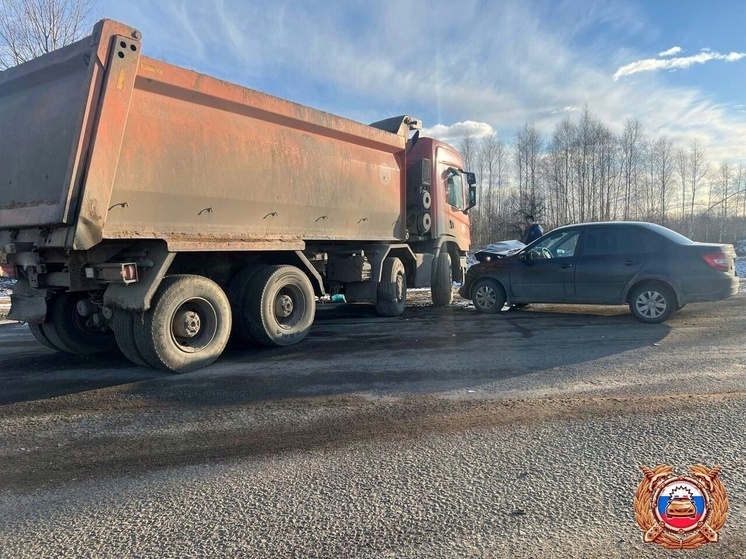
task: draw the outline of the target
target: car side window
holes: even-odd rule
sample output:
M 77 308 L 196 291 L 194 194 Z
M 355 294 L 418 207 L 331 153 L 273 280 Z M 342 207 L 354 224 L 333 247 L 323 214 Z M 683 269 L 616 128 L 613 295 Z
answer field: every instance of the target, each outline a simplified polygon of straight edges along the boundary
M 646 254 L 651 254 L 663 252 L 665 248 L 665 243 L 657 234 L 646 231 L 639 231 L 638 233 L 642 246 L 642 251 Z
M 555 234 L 550 234 L 539 242 L 531 246 L 531 250 L 528 253 L 528 258 L 533 259 L 566 258 L 574 256 L 580 234 L 580 231 L 562 231 Z
M 585 244 L 583 251 L 583 256 L 604 256 L 626 254 L 639 254 L 643 253 L 643 247 L 638 233 L 634 230 L 621 227 L 613 228 L 589 228 L 586 233 Z

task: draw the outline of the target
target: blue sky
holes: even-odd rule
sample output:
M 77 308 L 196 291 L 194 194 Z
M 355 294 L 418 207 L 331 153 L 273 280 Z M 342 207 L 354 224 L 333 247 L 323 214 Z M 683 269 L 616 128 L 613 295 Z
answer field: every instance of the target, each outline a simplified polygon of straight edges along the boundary
M 99 0 L 102 14 L 142 30 L 144 54 L 365 123 L 404 113 L 423 119 L 428 131 L 456 144 L 465 132 L 478 136 L 495 131 L 508 142 L 523 123 L 534 122 L 544 134 L 550 134 L 557 122 L 568 115 L 575 118 L 585 105 L 618 132 L 627 118 L 639 118 L 651 136 L 667 135 L 681 146 L 697 138 L 714 161 L 746 162 L 746 36 L 740 28 L 746 20 L 746 1 L 591 0 L 346 0 L 294 0 L 266 2 L 239 0 L 127 0 Z

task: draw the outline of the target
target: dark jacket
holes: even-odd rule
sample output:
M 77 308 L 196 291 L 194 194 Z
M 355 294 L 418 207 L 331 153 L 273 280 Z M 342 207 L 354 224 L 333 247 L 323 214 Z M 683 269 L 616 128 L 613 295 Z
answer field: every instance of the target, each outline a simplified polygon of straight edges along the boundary
M 525 235 L 522 242 L 525 244 L 529 244 L 543 235 L 543 228 L 537 223 L 535 223 L 530 226 Z

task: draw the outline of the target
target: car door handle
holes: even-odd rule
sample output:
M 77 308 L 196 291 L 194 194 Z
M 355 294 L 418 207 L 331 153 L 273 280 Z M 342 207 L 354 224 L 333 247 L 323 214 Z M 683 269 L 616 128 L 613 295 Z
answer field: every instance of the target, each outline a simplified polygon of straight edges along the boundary
M 638 264 L 638 262 L 633 260 L 627 260 L 623 263 L 627 266 L 630 266 Z
M 565 263 L 561 264 L 560 268 L 565 269 L 572 268 L 573 266 L 573 264 L 568 263 Z

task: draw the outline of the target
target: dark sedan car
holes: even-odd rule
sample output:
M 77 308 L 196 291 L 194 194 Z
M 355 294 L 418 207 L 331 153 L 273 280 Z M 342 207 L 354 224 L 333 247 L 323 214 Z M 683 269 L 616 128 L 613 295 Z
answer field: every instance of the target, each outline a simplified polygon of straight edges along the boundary
M 659 225 L 637 222 L 602 222 L 567 226 L 555 229 L 511 256 L 477 264 L 470 268 L 461 290 L 461 296 L 472 300 L 477 310 L 484 313 L 497 313 L 506 305 L 522 305 L 534 303 L 605 304 L 628 304 L 633 315 L 642 322 L 657 323 L 667 320 L 674 312 L 690 302 L 718 301 L 738 293 L 739 281 L 735 274 L 735 252 L 732 245 L 698 243 Z

